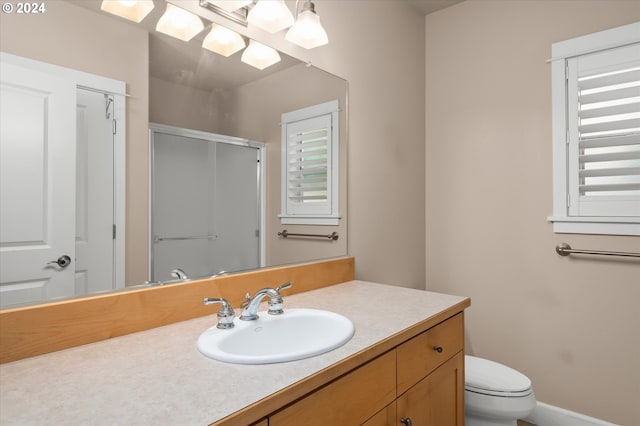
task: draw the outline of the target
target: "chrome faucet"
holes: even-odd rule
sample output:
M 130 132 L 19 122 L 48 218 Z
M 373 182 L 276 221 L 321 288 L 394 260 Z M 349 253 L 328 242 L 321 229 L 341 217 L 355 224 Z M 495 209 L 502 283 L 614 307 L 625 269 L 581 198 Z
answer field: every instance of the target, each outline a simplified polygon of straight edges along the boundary
M 282 290 L 292 287 L 291 282 L 287 282 L 275 288 L 265 288 L 258 290 L 252 298 L 248 292 L 245 297 L 245 301 L 242 306 L 243 310 L 240 319 L 242 320 L 249 321 L 258 319 L 257 310 L 260 303 L 265 296 L 270 296 L 268 313 L 271 315 L 278 315 L 283 313 L 283 300 L 280 294 Z
M 178 279 L 183 280 L 187 280 L 188 278 L 185 272 L 180 268 L 174 268 L 170 273 L 170 275 Z

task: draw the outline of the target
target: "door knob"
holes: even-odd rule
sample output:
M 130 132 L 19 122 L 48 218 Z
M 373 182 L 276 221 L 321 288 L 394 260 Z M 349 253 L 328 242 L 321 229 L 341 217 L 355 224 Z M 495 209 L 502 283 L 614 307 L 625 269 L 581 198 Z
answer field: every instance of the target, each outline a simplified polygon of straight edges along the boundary
M 400 421 L 404 426 L 412 426 L 412 422 L 410 418 L 401 418 Z
M 60 268 L 64 268 L 68 266 L 71 262 L 71 258 L 67 255 L 62 255 L 56 260 L 48 262 L 47 264 L 57 264 Z

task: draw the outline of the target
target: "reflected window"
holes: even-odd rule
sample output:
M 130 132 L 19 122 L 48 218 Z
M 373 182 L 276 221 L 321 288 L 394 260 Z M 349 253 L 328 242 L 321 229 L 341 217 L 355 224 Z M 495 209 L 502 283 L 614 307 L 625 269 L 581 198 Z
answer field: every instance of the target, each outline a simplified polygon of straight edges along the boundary
M 282 211 L 280 216 L 281 224 L 337 225 L 339 220 L 338 199 L 339 105 L 337 100 L 282 114 Z

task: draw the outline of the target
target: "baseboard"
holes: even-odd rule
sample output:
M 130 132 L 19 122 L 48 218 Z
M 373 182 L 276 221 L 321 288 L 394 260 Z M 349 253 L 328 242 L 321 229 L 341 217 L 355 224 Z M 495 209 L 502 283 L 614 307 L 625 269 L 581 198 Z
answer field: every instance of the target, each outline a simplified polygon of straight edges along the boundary
M 527 422 L 540 426 L 620 426 L 613 423 L 598 419 L 540 402 L 536 402 L 536 406 L 531 414 L 523 420 Z

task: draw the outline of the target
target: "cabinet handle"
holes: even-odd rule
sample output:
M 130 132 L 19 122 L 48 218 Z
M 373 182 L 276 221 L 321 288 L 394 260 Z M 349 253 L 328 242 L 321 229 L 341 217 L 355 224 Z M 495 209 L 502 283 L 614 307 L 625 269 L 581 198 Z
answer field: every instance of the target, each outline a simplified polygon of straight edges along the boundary
M 412 422 L 410 418 L 401 418 L 400 421 L 403 425 L 408 426 L 412 426 Z
M 439 353 L 442 353 L 443 352 L 443 348 L 440 346 L 435 346 L 434 345 L 433 350 Z

